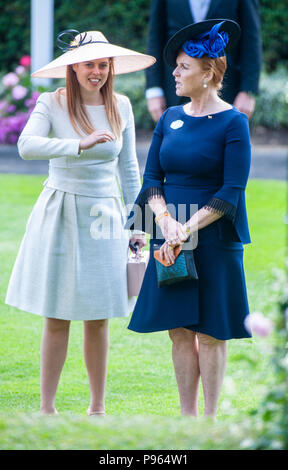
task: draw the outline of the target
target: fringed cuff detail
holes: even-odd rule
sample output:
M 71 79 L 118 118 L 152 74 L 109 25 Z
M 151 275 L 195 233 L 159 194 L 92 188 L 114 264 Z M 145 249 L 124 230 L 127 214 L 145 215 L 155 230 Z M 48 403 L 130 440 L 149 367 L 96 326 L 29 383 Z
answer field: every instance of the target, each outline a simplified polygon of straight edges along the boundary
M 234 222 L 237 208 L 232 204 L 228 202 L 215 197 L 212 197 L 204 207 L 206 209 L 210 211 L 218 213 L 220 215 L 225 217 L 231 221 Z
M 158 187 L 150 187 L 140 193 L 138 199 L 136 200 L 136 204 L 137 204 L 141 207 L 142 207 L 152 198 L 159 198 L 164 197 L 164 193 L 162 188 Z
M 147 201 L 154 197 L 159 198 L 164 197 L 164 193 L 161 187 L 149 187 L 139 194 L 125 224 L 125 229 L 136 230 L 143 231 L 150 234 L 156 239 L 155 229 L 157 232 L 158 228 L 154 222 L 154 214 Z

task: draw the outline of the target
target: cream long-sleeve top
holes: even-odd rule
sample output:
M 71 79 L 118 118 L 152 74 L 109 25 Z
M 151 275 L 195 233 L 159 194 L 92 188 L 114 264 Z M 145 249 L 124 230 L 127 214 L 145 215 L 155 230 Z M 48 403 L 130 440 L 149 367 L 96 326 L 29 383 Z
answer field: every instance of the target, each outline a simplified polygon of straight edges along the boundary
M 44 93 L 39 96 L 35 107 L 29 119 L 18 140 L 18 148 L 20 156 L 25 160 L 49 159 L 49 178 L 44 182 L 45 186 L 66 192 L 85 196 L 102 197 L 121 197 L 121 187 L 125 204 L 132 204 L 140 190 L 140 179 L 139 168 L 136 154 L 134 116 L 129 99 L 125 96 L 116 93 L 118 106 L 122 121 L 122 133 L 120 139 L 96 145 L 90 149 L 78 153 L 81 138 L 74 129 L 69 119 L 65 95 L 60 95 L 60 103 L 56 92 Z M 97 129 L 106 129 L 112 131 L 105 109 L 104 105 L 86 107 L 93 126 Z

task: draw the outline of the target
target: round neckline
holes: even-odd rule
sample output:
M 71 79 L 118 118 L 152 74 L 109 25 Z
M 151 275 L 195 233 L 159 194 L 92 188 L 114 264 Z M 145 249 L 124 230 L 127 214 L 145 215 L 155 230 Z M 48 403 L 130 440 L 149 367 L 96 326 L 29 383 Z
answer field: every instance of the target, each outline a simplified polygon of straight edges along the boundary
M 214 113 L 207 114 L 202 116 L 193 116 L 189 114 L 186 113 L 184 109 L 184 105 L 180 107 L 182 111 L 185 115 L 186 116 L 196 119 L 202 118 L 206 118 L 210 116 L 214 116 L 230 111 L 235 109 L 234 105 L 233 107 L 232 105 L 231 108 L 227 109 Z
M 98 105 L 89 105 L 84 103 L 83 102 L 84 106 L 94 108 L 101 107 L 105 106 L 104 107 L 106 106 L 104 104 Z
M 105 108 L 105 104 L 97 105 L 90 105 L 83 103 L 84 106 L 93 108 L 102 107 L 104 106 Z M 66 98 L 66 95 L 64 95 L 60 93 L 60 97 L 63 98 L 67 99 Z M 57 87 L 56 94 L 59 90 L 63 89 L 63 87 L 61 88 L 60 86 L 58 89 Z

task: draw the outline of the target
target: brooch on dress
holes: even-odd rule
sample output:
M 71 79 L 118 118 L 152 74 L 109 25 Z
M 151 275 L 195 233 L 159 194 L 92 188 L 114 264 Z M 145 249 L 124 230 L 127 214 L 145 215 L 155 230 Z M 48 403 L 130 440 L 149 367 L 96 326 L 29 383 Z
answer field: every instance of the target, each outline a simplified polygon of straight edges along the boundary
M 175 130 L 176 129 L 178 129 L 182 127 L 184 123 L 182 120 L 175 120 L 177 121 L 173 121 L 170 125 L 171 128 Z

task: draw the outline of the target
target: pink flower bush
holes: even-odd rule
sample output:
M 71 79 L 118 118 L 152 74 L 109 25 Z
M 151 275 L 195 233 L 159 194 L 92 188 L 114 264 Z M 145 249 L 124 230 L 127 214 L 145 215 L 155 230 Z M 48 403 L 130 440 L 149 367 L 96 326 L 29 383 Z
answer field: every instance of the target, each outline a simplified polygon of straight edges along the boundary
M 8 106 L 10 104 L 5 100 L 1 100 L 0 103 L 0 114 L 2 110 L 3 111 L 3 113 Z
M 29 90 L 21 85 L 16 85 L 12 90 L 12 98 L 13 96 L 14 100 L 18 100 L 17 101 L 22 99 L 27 96 L 28 91 Z
M 256 312 L 252 313 L 246 317 L 244 323 L 245 327 L 250 334 L 254 334 L 258 336 L 265 337 L 269 335 L 272 331 L 273 327 L 273 325 L 270 319 L 266 317 L 260 312 Z
M 30 71 L 29 69 L 31 61 L 29 56 L 23 56 L 20 61 L 20 64 L 16 67 L 14 72 L 7 73 L 0 80 L 3 85 L 0 96 L 0 144 L 2 143 L 15 144 L 17 141 L 30 115 L 34 108 L 41 91 L 47 91 L 42 87 L 36 90 L 32 89 L 30 78 Z
M 24 74 L 26 72 L 26 68 L 24 66 L 20 65 L 16 67 L 15 72 L 18 76 L 20 76 Z
M 4 86 L 5 87 L 12 87 L 18 84 L 19 82 L 19 78 L 17 74 L 12 72 L 11 72 L 7 74 L 2 78 L 2 82 Z

